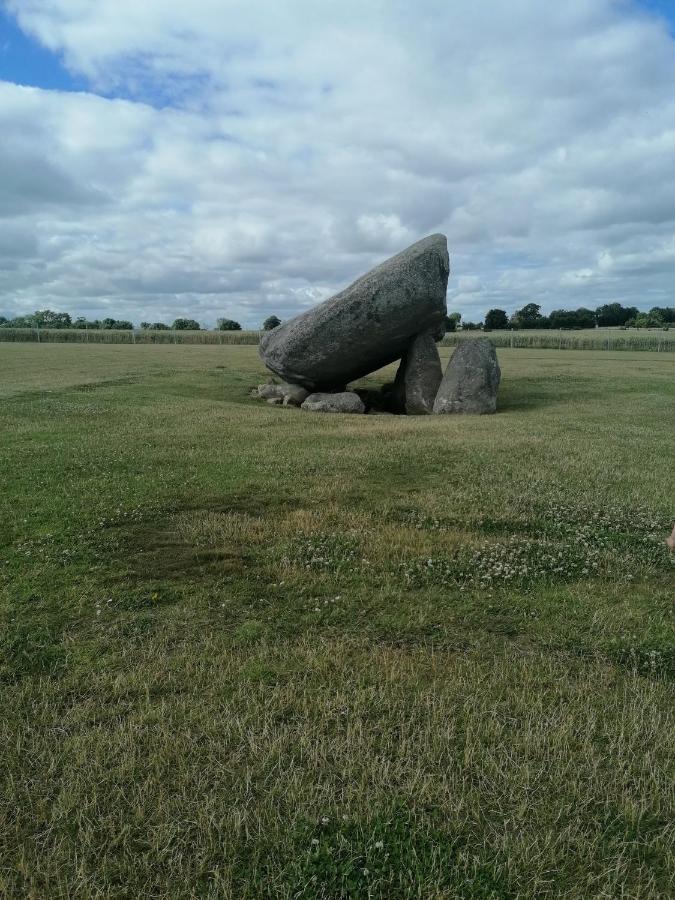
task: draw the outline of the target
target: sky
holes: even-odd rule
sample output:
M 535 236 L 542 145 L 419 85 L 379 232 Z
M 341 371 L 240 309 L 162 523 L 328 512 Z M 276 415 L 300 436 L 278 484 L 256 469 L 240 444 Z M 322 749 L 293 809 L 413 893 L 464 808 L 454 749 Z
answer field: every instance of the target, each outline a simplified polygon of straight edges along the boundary
M 451 263 L 447 306 L 476 321 L 494 306 L 510 312 L 532 301 L 548 311 L 616 301 L 643 309 L 675 303 L 675 0 L 574 0 L 558 4 L 532 0 L 322 0 L 0 0 L 0 314 L 10 317 L 45 307 L 78 315 L 167 322 L 188 315 L 211 327 L 221 315 L 255 328 L 271 313 L 286 319 L 332 294 L 395 252 L 434 231 L 447 234 Z

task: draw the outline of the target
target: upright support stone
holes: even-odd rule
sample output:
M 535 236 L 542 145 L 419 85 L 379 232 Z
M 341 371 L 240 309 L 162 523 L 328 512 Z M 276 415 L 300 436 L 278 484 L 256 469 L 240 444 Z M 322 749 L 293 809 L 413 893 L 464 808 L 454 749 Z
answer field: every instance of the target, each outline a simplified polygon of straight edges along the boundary
M 487 338 L 465 340 L 458 345 L 451 358 L 438 391 L 433 408 L 434 414 L 470 413 L 475 414 L 487 414 L 496 412 L 497 391 L 501 375 L 494 344 Z
M 416 336 L 412 341 L 402 359 L 397 374 L 394 389 L 398 411 L 411 415 L 427 415 L 432 413 L 435 399 L 443 376 L 439 354 L 436 346 L 435 335 L 428 331 Z

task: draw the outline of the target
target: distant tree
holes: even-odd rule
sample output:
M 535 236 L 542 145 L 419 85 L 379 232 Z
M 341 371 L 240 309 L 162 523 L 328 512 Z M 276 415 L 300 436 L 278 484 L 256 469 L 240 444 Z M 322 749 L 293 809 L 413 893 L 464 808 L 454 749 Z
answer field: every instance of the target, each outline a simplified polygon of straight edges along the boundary
M 560 329 L 561 328 L 573 328 L 571 320 L 574 316 L 574 312 L 567 310 L 553 310 L 549 316 L 549 321 L 552 328 Z
M 145 322 L 141 322 L 140 328 L 144 330 L 169 330 L 169 326 L 164 323 L 160 322 L 153 323 Z
M 196 320 L 188 318 L 176 318 L 171 327 L 175 330 L 200 330 L 200 324 Z
M 58 313 L 48 309 L 38 310 L 33 314 L 34 323 L 38 327 L 48 329 L 55 329 L 70 328 L 72 323 L 71 316 L 67 313 Z
M 83 317 L 78 317 L 73 323 L 73 328 L 79 329 L 83 329 L 94 330 L 101 329 L 102 325 L 101 320 L 87 320 Z
M 576 327 L 584 329 L 595 327 L 596 319 L 594 311 L 587 308 L 582 307 L 576 310 L 577 323 Z
M 619 302 L 609 303 L 596 308 L 595 315 L 597 325 L 604 327 L 624 326 L 629 319 L 638 315 L 638 310 L 634 307 L 623 307 Z
M 143 330 L 147 330 L 151 328 L 151 324 L 147 322 L 141 322 L 140 325 L 140 329 Z
M 273 329 L 277 327 L 281 324 L 281 320 L 275 315 L 271 315 L 263 323 L 263 330 L 268 331 Z
M 542 316 L 540 311 L 541 307 L 539 304 L 530 303 L 514 313 L 510 320 L 511 327 L 519 329 L 549 328 L 549 322 L 545 316 Z
M 471 331 L 475 330 L 479 330 L 483 327 L 481 323 L 475 323 L 470 321 L 466 321 L 462 323 L 462 330 Z
M 101 328 L 105 330 L 133 330 L 133 323 L 127 320 L 117 320 L 108 316 L 101 321 Z
M 7 317 L 3 316 L 0 315 L 0 327 L 1 327 L 6 324 L 9 320 L 8 321 Z
M 660 328 L 664 327 L 665 323 L 662 316 L 657 312 L 650 311 L 649 313 L 645 312 L 641 312 L 636 316 L 628 321 L 626 324 L 629 327 L 644 328 Z
M 237 322 L 233 320 L 225 318 L 219 318 L 217 321 L 218 330 L 231 331 L 241 331 L 241 325 Z
M 506 329 L 508 326 L 508 318 L 506 312 L 500 309 L 490 309 L 485 317 L 485 328 L 491 330 L 497 330 Z
M 33 315 L 27 315 L 25 316 L 18 316 L 6 322 L 2 327 L 19 328 L 31 328 L 35 327 L 35 320 Z
M 666 308 L 662 307 L 653 307 L 649 312 L 649 316 L 659 316 L 665 324 L 670 324 L 675 323 L 675 307 Z
M 551 328 L 594 328 L 596 319 L 594 311 L 584 308 L 580 308 L 576 310 L 555 310 L 549 316 L 549 323 Z
M 445 319 L 445 328 L 446 332 L 455 332 L 457 329 L 461 321 L 461 314 L 458 312 L 452 312 L 447 315 Z

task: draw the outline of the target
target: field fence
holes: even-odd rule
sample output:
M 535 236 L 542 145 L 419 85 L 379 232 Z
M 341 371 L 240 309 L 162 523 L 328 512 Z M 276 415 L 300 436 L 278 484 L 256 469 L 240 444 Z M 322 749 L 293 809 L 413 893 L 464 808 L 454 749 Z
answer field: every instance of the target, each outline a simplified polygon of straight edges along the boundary
M 260 338 L 260 331 L 207 331 L 139 330 L 87 329 L 0 328 L 0 341 L 20 342 L 124 344 L 192 344 L 225 345 L 258 345 Z
M 509 332 L 485 332 L 480 332 L 446 334 L 440 344 L 442 346 L 454 346 L 463 341 L 475 339 L 479 337 L 487 337 L 499 348 L 515 348 L 569 350 L 642 351 L 675 352 L 675 337 L 650 334 L 645 335 L 620 333 L 609 335 L 576 335 L 556 332 L 533 335 Z
M 231 331 L 115 330 L 13 328 L 0 328 L 0 342 L 80 343 L 113 344 L 190 344 L 213 345 L 258 345 L 262 331 Z M 623 332 L 596 334 L 591 331 L 578 334 L 557 332 L 530 334 L 520 332 L 479 331 L 446 334 L 440 345 L 448 347 L 456 346 L 459 342 L 486 336 L 499 348 L 553 349 L 560 350 L 594 350 L 675 352 L 675 331 L 672 337 L 664 332 L 641 334 Z

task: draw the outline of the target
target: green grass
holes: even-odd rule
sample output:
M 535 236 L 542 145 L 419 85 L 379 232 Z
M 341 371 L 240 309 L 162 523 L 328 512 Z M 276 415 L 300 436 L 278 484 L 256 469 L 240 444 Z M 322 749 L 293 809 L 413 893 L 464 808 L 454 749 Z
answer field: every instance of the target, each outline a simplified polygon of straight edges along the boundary
M 0 502 L 0 896 L 11 898 L 417 898 L 667 898 L 673 893 L 673 567 L 662 542 L 673 524 L 673 363 L 665 353 L 499 350 L 503 374 L 498 415 L 491 417 L 320 416 L 258 402 L 247 393 L 264 374 L 254 347 L 26 345 L 0 346 L 0 465 L 5 477 Z

